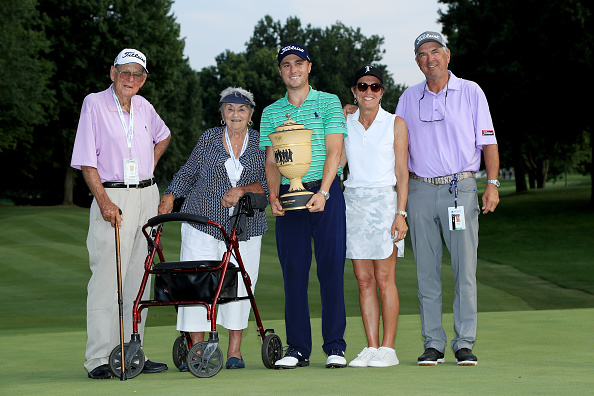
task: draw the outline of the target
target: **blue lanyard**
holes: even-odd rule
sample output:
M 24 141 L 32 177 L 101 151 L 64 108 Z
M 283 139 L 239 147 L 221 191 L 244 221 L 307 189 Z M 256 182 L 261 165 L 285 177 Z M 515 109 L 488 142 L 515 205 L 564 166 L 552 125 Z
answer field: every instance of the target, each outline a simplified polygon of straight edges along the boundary
M 455 208 L 457 208 L 458 187 L 458 181 L 457 174 L 455 174 L 453 179 L 451 183 L 450 181 L 449 190 L 450 194 L 452 193 L 452 189 L 454 189 L 455 201 Z

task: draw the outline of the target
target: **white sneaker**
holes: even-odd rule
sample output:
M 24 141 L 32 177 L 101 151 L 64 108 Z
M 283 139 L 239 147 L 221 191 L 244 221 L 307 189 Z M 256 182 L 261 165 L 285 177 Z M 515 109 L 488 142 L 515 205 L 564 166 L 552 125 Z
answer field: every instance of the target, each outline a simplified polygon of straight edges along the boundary
M 395 350 L 391 348 L 387 347 L 380 347 L 372 358 L 368 361 L 368 367 L 387 367 L 392 366 L 400 364 L 399 363 Z
M 352 360 L 349 364 L 350 367 L 367 367 L 368 363 L 378 350 L 377 348 L 370 347 L 366 347 L 358 354 L 356 358 Z

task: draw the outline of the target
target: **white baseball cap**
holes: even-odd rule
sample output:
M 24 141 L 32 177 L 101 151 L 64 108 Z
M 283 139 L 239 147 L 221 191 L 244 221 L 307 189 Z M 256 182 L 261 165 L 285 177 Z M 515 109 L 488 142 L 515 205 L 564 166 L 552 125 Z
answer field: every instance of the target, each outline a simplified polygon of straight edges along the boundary
M 146 56 L 141 52 L 135 49 L 123 49 L 114 60 L 114 66 L 126 64 L 131 63 L 136 63 L 142 66 L 145 72 L 148 73 L 146 66 Z

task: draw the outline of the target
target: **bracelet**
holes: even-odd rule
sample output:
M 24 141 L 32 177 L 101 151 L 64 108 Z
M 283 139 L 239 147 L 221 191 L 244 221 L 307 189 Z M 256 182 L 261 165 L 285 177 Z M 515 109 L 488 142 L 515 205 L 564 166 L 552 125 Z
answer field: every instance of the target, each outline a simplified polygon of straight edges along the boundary
M 269 197 L 269 201 L 270 203 L 273 198 L 277 198 L 277 196 L 275 195 L 273 195 Z
M 400 215 L 404 217 L 406 220 L 407 216 L 407 212 L 405 211 L 397 210 L 396 213 L 396 215 Z

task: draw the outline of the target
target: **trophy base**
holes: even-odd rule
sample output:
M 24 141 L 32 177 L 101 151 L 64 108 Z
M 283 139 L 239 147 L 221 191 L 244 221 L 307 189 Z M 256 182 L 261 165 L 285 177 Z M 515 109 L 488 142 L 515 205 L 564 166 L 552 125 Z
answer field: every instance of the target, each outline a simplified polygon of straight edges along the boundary
M 281 195 L 279 199 L 282 206 L 285 211 L 307 209 L 306 204 L 311 198 L 314 194 L 313 192 L 305 190 L 301 191 L 289 192 L 285 194 Z

